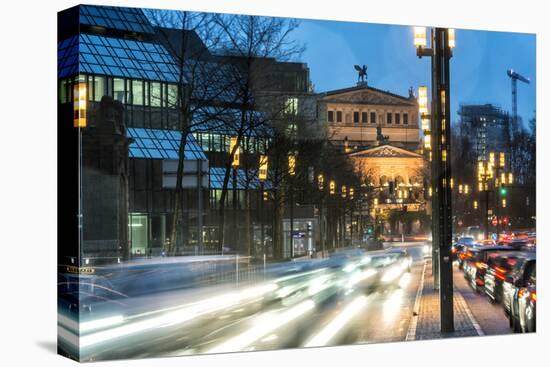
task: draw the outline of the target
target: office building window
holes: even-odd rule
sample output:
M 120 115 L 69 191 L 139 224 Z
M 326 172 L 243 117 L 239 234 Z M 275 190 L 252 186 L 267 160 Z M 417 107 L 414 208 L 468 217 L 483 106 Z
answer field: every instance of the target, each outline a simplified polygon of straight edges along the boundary
M 150 86 L 151 86 L 150 97 L 151 95 L 151 106 L 156 107 L 160 107 L 161 105 L 161 83 L 156 82 L 152 82 Z
M 125 103 L 125 97 L 124 99 L 125 91 L 125 86 L 124 79 L 118 78 L 114 78 L 113 81 L 113 98 L 123 103 Z
M 375 112 L 371 112 L 370 115 L 370 122 L 371 124 L 375 124 L 376 122 L 376 114 Z
M 359 123 L 359 112 L 353 112 L 353 121 L 355 124 Z
M 386 116 L 386 124 L 392 124 L 392 113 L 390 113 L 388 112 Z
M 337 122 L 342 122 L 342 113 L 341 111 L 337 111 L 336 116 Z
M 401 123 L 400 119 L 401 115 L 398 113 L 396 113 L 395 116 L 395 124 L 399 124 Z
M 102 97 L 105 95 L 105 77 L 99 76 L 94 76 L 94 101 L 100 102 Z
M 328 117 L 327 115 L 328 122 L 332 122 L 330 123 L 334 122 L 334 111 L 328 111 Z
M 172 84 L 168 84 L 167 87 L 167 107 L 172 108 L 176 108 L 178 104 L 177 97 L 178 92 L 177 87 L 177 85 Z
M 133 80 L 132 83 L 132 104 L 135 105 L 143 105 L 143 81 Z
M 367 123 L 368 114 L 367 112 L 363 112 L 361 113 L 362 117 L 361 115 L 362 119 L 362 123 Z

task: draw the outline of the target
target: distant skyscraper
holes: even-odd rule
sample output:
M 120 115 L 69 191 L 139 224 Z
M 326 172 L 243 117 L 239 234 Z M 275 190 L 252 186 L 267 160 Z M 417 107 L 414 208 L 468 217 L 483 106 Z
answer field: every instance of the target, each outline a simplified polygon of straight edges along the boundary
M 508 113 L 491 104 L 486 104 L 482 105 L 461 105 L 459 111 L 461 127 L 463 132 L 467 133 L 473 144 L 478 160 L 484 160 L 490 151 L 499 151 L 508 152 L 510 145 L 510 118 Z

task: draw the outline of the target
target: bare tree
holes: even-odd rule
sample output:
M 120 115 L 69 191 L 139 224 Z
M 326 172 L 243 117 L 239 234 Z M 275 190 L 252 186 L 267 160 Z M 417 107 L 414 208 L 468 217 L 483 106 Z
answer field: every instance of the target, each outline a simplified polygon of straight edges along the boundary
M 235 109 L 235 114 L 231 126 L 236 141 L 225 162 L 225 172 L 220 200 L 219 223 L 219 245 L 221 251 L 227 240 L 225 236 L 225 205 L 227 198 L 229 181 L 232 170 L 232 163 L 237 152 L 241 150 L 244 138 L 254 133 L 265 136 L 269 129 L 269 122 L 273 119 L 273 115 L 263 110 L 257 97 L 258 92 L 269 88 L 272 84 L 277 82 L 265 69 L 267 58 L 273 58 L 279 60 L 288 60 L 302 52 L 302 47 L 289 37 L 290 33 L 299 25 L 297 21 L 280 18 L 231 15 L 218 14 L 215 18 L 215 22 L 223 32 L 219 45 L 218 52 L 225 54 L 224 58 L 231 66 L 228 77 L 235 83 L 235 97 L 231 103 Z M 233 228 L 236 226 L 236 198 L 233 197 Z M 237 249 L 236 228 L 233 229 L 232 245 Z
M 169 99 L 174 102 L 168 107 L 178 112 L 173 120 L 176 122 L 174 127 L 181 132 L 179 147 L 173 206 L 173 213 L 169 245 L 168 250 L 171 255 L 175 252 L 178 239 L 178 230 L 183 219 L 182 214 L 184 207 L 184 194 L 183 179 L 186 157 L 185 155 L 189 134 L 196 130 L 216 129 L 223 121 L 227 111 L 227 106 L 222 102 L 234 95 L 232 81 L 225 77 L 223 64 L 213 58 L 209 50 L 220 41 L 222 35 L 214 20 L 215 14 L 183 11 L 148 10 L 147 15 L 156 27 L 158 38 L 170 51 L 176 62 L 179 71 L 175 98 Z M 199 196 L 201 191 L 198 187 Z

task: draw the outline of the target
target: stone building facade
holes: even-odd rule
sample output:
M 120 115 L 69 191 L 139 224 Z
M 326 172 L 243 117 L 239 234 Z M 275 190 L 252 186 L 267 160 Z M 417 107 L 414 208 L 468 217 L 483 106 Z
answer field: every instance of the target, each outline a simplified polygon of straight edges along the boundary
M 420 128 L 418 122 L 418 103 L 411 90 L 408 97 L 402 96 L 368 86 L 365 81 L 354 87 L 335 90 L 326 92 L 319 97 L 319 117 L 320 123 L 325 125 L 329 140 L 338 145 L 343 145 L 347 152 L 360 150 L 373 145 L 377 140 L 376 128 L 381 125 L 391 145 L 413 151 L 417 150 L 420 142 Z

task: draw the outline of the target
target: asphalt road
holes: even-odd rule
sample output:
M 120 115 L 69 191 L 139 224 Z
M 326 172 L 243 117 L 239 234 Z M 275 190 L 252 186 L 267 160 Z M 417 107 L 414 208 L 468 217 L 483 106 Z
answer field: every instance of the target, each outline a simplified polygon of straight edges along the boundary
M 206 301 L 189 302 L 188 294 L 178 291 L 139 300 L 140 308 L 150 304 L 150 312 L 142 312 L 130 323 L 99 329 L 81 338 L 82 358 L 88 361 L 124 358 L 138 358 L 195 354 L 354 344 L 403 341 L 406 337 L 419 284 L 423 258 L 422 245 L 408 245 L 404 247 L 414 260 L 410 273 L 400 273 L 398 281 L 378 286 L 374 289 L 365 289 L 341 283 L 342 269 L 317 269 L 300 276 L 299 281 L 295 281 L 292 277 L 282 282 L 276 290 L 269 288 L 270 284 L 256 284 L 237 293 L 222 293 L 220 288 L 213 289 Z M 283 297 L 271 298 L 273 292 L 287 292 Z M 184 307 L 175 306 L 180 300 L 188 304 Z

